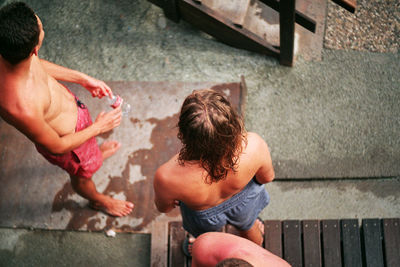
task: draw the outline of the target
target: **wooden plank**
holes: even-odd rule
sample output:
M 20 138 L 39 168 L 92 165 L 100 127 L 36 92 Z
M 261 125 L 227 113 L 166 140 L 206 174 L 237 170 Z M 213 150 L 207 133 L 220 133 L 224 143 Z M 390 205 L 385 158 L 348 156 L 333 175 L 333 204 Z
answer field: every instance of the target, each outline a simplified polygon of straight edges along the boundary
M 235 47 L 245 49 L 256 52 L 277 57 L 279 56 L 279 50 L 274 47 L 263 39 L 255 34 L 245 29 L 236 27 L 230 19 L 222 17 L 221 15 L 205 6 L 196 4 L 191 0 L 181 0 L 178 2 L 182 19 L 188 22 L 224 43 Z
M 357 219 L 345 219 L 341 221 L 342 242 L 343 244 L 343 262 L 344 266 L 358 267 L 362 267 L 361 241 L 360 240 L 360 231 L 358 221 Z
M 282 225 L 281 221 L 275 220 L 267 220 L 263 222 L 265 226 L 264 241 L 264 245 L 265 249 L 278 256 L 281 257 L 283 256 L 282 249 Z
M 153 222 L 151 228 L 151 267 L 167 267 L 168 259 L 168 224 L 165 222 Z
M 338 267 L 342 266 L 341 255 L 340 227 L 339 220 L 323 220 L 322 223 L 322 239 L 323 261 L 325 267 Z
M 352 13 L 355 13 L 356 5 L 356 0 L 331 0 L 343 8 Z
M 400 267 L 400 221 L 399 217 L 394 219 L 383 219 L 384 246 L 385 252 L 385 259 L 387 267 Z
M 294 62 L 294 50 L 295 16 L 295 0 L 281 0 L 279 3 L 279 9 L 280 17 L 279 15 L 280 24 L 279 22 L 280 28 L 280 64 L 287 66 L 293 66 Z
M 250 4 L 250 0 L 228 0 L 230 1 L 224 0 L 201 0 L 201 4 L 202 4 L 222 15 L 223 17 L 228 18 L 238 27 L 242 27 L 247 13 L 248 8 Z
M 362 219 L 362 229 L 364 246 L 365 262 L 366 267 L 384 267 L 384 263 L 382 242 L 383 236 L 382 232 L 381 223 L 379 219 Z
M 295 43 L 294 45 L 295 57 L 300 56 L 305 60 L 310 61 L 321 60 L 322 56 L 323 43 L 324 37 L 327 0 L 297 0 L 296 5 L 295 20 L 298 24 L 298 13 L 306 14 L 315 20 L 315 31 L 313 32 L 303 27 L 295 26 Z M 243 27 L 263 38 L 268 42 L 276 47 L 279 47 L 279 12 L 277 11 L 279 6 L 277 0 L 268 0 L 274 2 L 277 6 L 276 10 L 259 1 L 252 2 L 249 8 L 245 23 Z
M 283 240 L 284 238 L 283 258 L 290 264 L 294 267 L 302 267 L 302 253 L 301 234 L 301 230 L 300 221 L 296 220 L 288 220 L 283 222 Z
M 316 21 L 305 14 L 299 11 L 295 10 L 295 22 L 297 23 L 309 31 L 313 33 L 315 33 L 316 27 Z M 279 7 L 279 1 L 277 0 L 260 0 L 260 1 L 276 11 L 279 12 L 280 8 Z
M 321 242 L 320 239 L 320 222 L 317 220 L 305 220 L 302 222 L 303 238 L 303 245 L 304 267 L 315 267 L 322 266 Z
M 169 263 L 168 265 L 172 267 L 186 267 L 187 265 L 186 259 L 184 253 L 183 255 L 182 247 L 182 243 L 184 240 L 186 236 L 186 234 L 182 226 L 182 222 L 170 222 L 169 225 Z

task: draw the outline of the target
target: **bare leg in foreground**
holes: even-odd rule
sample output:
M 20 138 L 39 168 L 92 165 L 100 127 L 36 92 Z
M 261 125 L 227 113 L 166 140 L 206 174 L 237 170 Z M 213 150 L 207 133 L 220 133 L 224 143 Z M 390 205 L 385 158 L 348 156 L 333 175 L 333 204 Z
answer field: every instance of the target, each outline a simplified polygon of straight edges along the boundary
M 128 215 L 133 210 L 134 204 L 128 201 L 124 201 L 115 199 L 100 193 L 96 189 L 95 185 L 92 180 L 81 177 L 71 175 L 71 183 L 74 190 L 81 196 L 89 200 L 92 208 L 98 209 L 113 216 L 117 216 L 119 217 Z M 105 141 L 100 147 L 104 160 L 105 159 L 115 154 L 115 152 L 121 147 L 120 143 L 113 141 Z
M 245 231 L 238 231 L 240 232 L 240 236 L 247 239 L 252 241 L 257 244 L 261 246 L 263 242 L 264 236 L 264 226 L 262 222 L 258 219 L 257 219 L 253 225 L 249 230 Z

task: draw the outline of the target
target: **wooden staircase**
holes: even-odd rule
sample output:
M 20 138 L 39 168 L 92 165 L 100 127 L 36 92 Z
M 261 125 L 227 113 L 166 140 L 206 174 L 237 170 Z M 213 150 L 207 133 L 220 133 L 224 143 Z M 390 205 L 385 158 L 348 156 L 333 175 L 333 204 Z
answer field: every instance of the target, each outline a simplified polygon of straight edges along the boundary
M 163 9 L 166 17 L 175 22 L 179 22 L 181 19 L 189 23 L 212 36 L 222 42 L 231 46 L 256 52 L 278 58 L 282 65 L 293 66 L 295 55 L 295 22 L 309 32 L 315 35 L 317 27 L 317 21 L 307 14 L 307 9 L 316 2 L 323 2 L 327 0 L 298 0 L 296 5 L 296 0 L 148 0 Z M 351 12 L 354 12 L 356 4 L 353 0 L 332 0 Z M 324 24 L 325 14 L 324 6 L 318 16 L 318 23 Z M 273 25 L 269 19 L 271 16 L 273 11 L 278 14 L 278 20 Z M 318 35 L 323 35 L 324 27 L 320 27 Z M 322 49 L 322 38 L 317 38 L 320 45 Z M 305 47 L 311 42 L 306 42 Z

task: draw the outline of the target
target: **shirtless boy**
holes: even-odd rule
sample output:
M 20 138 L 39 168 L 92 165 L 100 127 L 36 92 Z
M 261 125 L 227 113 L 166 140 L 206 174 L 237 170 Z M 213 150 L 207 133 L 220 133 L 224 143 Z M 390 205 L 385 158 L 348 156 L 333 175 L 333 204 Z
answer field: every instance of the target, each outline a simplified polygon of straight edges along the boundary
M 94 173 L 100 168 L 104 159 L 114 154 L 121 145 L 115 141 L 106 141 L 99 147 L 94 137 L 118 126 L 121 121 L 121 109 L 119 108 L 107 113 L 101 111 L 93 124 L 86 107 L 66 88 L 56 80 L 78 83 L 88 90 L 93 96 L 99 98 L 112 96 L 112 91 L 105 83 L 82 73 L 59 66 L 39 58 L 38 53 L 43 41 L 44 35 L 42 24 L 38 16 L 24 3 L 18 2 L 7 5 L 0 10 L 0 117 L 20 131 L 34 143 L 37 149 L 48 161 L 61 167 L 69 173 L 74 190 L 83 197 L 89 200 L 92 206 L 114 216 L 125 216 L 133 210 L 133 203 L 114 199 L 98 192 L 91 178 Z
M 193 244 L 192 263 L 192 267 L 236 266 L 249 267 L 247 266 L 260 267 L 290 267 L 290 265 L 284 260 L 265 249 L 246 239 L 227 233 L 210 232 L 200 235 Z
M 178 125 L 179 131 L 178 136 L 183 146 L 179 153 L 157 169 L 154 180 L 155 204 L 160 212 L 169 212 L 179 203 L 183 221 L 183 227 L 195 237 L 205 232 L 218 231 L 228 223 L 236 227 L 239 231 L 240 235 L 260 245 L 263 240 L 263 226 L 257 218 L 262 209 L 269 203 L 269 196 L 265 189 L 264 184 L 270 182 L 274 179 L 274 172 L 268 146 L 260 136 L 254 133 L 246 132 L 241 118 L 226 99 L 220 94 L 212 90 L 201 90 L 194 92 L 186 98 L 181 109 Z

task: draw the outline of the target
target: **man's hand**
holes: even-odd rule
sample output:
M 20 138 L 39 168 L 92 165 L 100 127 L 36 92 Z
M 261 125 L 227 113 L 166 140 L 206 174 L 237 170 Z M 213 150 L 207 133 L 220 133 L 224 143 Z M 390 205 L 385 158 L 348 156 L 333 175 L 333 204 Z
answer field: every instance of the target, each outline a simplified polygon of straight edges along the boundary
M 101 134 L 107 132 L 120 125 L 122 116 L 121 106 L 120 106 L 109 112 L 101 112 L 97 117 L 93 125 L 94 128 L 95 126 L 98 130 L 100 135 Z
M 85 80 L 81 85 L 87 89 L 92 95 L 92 97 L 96 97 L 101 98 L 105 96 L 112 97 L 112 91 L 108 85 L 102 81 L 89 76 L 87 76 Z

